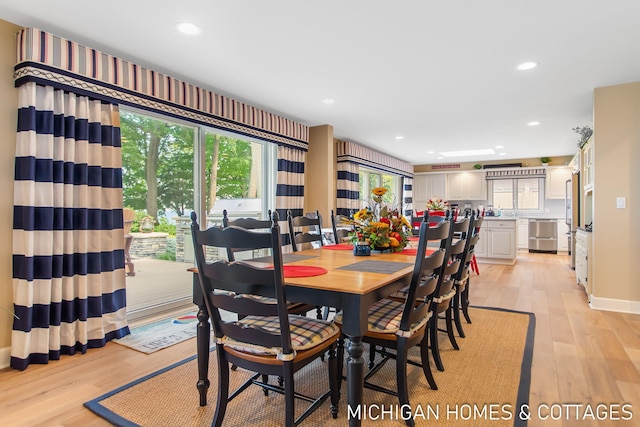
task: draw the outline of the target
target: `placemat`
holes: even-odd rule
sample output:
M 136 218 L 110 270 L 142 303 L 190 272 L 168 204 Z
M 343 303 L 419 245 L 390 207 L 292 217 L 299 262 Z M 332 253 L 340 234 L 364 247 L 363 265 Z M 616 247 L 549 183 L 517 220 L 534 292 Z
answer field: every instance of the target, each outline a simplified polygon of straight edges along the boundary
M 354 263 L 338 268 L 338 270 L 360 271 L 365 272 L 370 272 L 388 274 L 394 273 L 407 267 L 413 265 L 413 263 L 396 262 L 372 260 L 363 261 Z
M 335 250 L 353 250 L 353 245 L 349 244 L 336 244 L 332 245 L 327 245 L 322 247 L 322 249 Z
M 289 263 L 293 262 L 300 261 L 316 257 L 319 255 L 304 255 L 292 253 L 287 253 L 282 255 L 283 259 L 283 263 Z M 266 256 L 264 257 L 254 258 L 249 261 L 258 262 L 273 263 L 273 259 L 272 256 Z
M 316 266 L 283 266 L 283 273 L 285 278 L 306 277 L 317 276 L 322 275 L 327 273 L 327 270 L 325 268 Z
M 409 255 L 416 255 L 417 253 L 417 248 L 404 248 L 401 252 L 402 254 Z M 425 255 L 429 255 L 435 251 L 434 249 L 429 249 L 429 247 L 426 251 Z

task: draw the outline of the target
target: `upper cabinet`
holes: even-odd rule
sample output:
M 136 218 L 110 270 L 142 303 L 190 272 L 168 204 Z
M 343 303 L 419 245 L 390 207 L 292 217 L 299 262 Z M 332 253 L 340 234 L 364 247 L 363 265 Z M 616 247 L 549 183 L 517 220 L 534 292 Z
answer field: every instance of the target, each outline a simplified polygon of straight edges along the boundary
M 447 199 L 452 200 L 486 200 L 487 196 L 486 191 L 486 176 L 485 172 L 474 172 L 468 171 L 466 172 L 455 172 L 447 174 Z
M 424 174 L 418 174 L 414 175 L 413 188 L 414 209 L 421 212 L 429 199 L 433 197 L 447 198 L 447 189 L 446 187 L 447 181 L 445 173 L 428 173 Z
M 583 176 L 582 176 L 584 187 L 584 191 L 588 193 L 592 191 L 593 187 L 593 146 L 594 148 L 593 139 L 593 135 L 582 148 L 582 154 L 583 160 L 582 164 L 583 170 Z
M 572 168 L 568 167 L 548 167 L 546 171 L 546 176 L 545 180 L 546 184 L 545 195 L 546 199 L 565 199 L 566 195 L 566 181 L 571 179 Z

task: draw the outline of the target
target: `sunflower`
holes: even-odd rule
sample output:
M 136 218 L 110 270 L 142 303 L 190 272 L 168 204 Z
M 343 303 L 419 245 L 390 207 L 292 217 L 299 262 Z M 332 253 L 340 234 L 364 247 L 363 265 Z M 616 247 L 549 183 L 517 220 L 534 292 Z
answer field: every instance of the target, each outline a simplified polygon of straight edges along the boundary
M 386 194 L 388 190 L 386 188 L 382 187 L 377 187 L 372 190 L 372 193 L 376 196 L 380 197 L 385 195 Z

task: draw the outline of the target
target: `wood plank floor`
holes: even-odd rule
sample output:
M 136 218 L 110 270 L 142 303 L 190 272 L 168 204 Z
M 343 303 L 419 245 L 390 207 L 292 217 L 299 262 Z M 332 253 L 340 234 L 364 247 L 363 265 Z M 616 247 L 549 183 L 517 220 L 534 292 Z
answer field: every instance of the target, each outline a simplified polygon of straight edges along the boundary
M 543 404 L 568 403 L 587 405 L 632 403 L 633 419 L 629 424 L 606 420 L 575 420 L 575 411 L 561 420 L 539 420 L 535 412 L 528 426 L 571 426 L 586 427 L 599 426 L 638 425 L 640 417 L 640 316 L 592 310 L 588 306 L 584 290 L 575 284 L 575 273 L 568 266 L 568 257 L 564 255 L 520 254 L 515 266 L 480 264 L 480 276 L 472 276 L 471 300 L 474 305 L 502 307 L 535 313 L 537 322 L 530 399 L 531 408 L 544 409 Z M 195 340 L 190 340 L 163 351 L 146 355 L 112 343 L 101 349 L 90 350 L 87 354 L 68 357 L 48 365 L 33 365 L 23 372 L 8 369 L 0 370 L 0 426 L 102 426 L 110 425 L 83 407 L 82 403 L 195 353 Z M 463 352 L 465 340 L 459 340 Z M 542 409 L 543 416 L 550 412 Z

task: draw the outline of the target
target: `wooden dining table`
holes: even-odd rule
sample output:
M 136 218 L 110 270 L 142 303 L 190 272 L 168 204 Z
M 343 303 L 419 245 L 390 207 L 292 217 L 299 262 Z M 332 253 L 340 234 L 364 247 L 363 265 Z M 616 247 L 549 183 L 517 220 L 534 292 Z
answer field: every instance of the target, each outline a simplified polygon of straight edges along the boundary
M 394 253 L 373 253 L 369 256 L 354 256 L 353 250 L 342 250 L 325 246 L 318 249 L 312 249 L 283 255 L 284 266 L 313 266 L 322 267 L 327 270 L 326 274 L 307 277 L 285 278 L 285 289 L 287 301 L 334 307 L 343 312 L 342 330 L 348 339 L 345 347 L 348 355 L 346 376 L 347 380 L 347 397 L 349 408 L 344 408 L 348 417 L 350 426 L 361 426 L 361 420 L 353 415 L 361 409 L 364 386 L 365 363 L 363 357 L 364 346 L 362 338 L 367 331 L 368 309 L 372 304 L 409 284 L 416 255 L 410 251 Z M 206 395 L 209 385 L 208 375 L 210 342 L 210 326 L 209 319 L 200 288 L 197 270 L 193 269 L 194 273 L 193 290 L 193 302 L 198 306 L 197 345 L 197 353 L 199 377 L 197 384 L 200 396 L 200 406 L 206 406 Z M 273 297 L 273 289 L 252 286 L 250 289 L 240 291 Z M 255 260 L 268 263 L 268 258 Z

